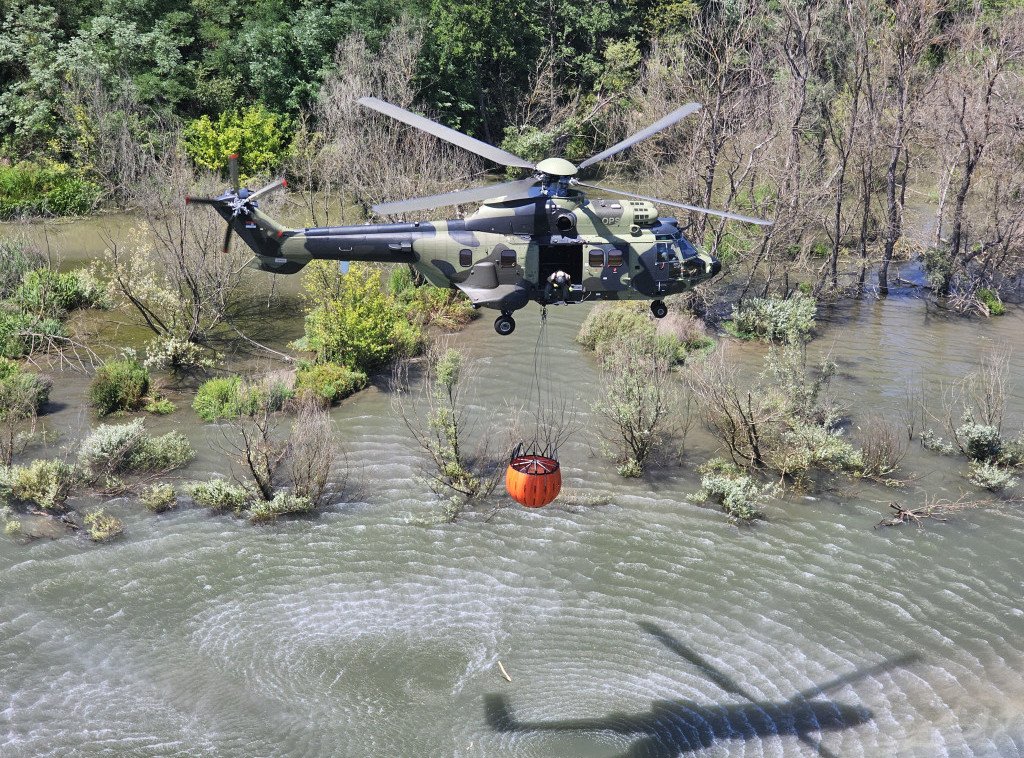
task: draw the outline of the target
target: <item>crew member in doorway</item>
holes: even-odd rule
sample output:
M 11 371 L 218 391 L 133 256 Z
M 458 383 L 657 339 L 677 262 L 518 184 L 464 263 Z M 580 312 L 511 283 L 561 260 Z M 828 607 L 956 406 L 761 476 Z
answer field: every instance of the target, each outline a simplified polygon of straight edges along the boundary
M 560 302 L 565 303 L 569 291 L 571 286 L 571 278 L 566 272 L 559 270 L 550 275 L 547 280 L 547 284 L 545 292 L 545 297 L 548 302 Z

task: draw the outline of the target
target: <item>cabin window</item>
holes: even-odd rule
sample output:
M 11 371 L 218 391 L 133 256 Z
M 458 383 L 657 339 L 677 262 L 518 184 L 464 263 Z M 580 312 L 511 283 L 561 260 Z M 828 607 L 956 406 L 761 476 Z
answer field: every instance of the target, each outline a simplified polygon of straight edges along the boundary
M 589 266 L 593 268 L 600 268 L 604 266 L 604 250 L 598 249 L 592 249 L 589 253 Z
M 500 252 L 500 267 L 507 268 L 515 267 L 517 263 L 517 256 L 514 250 L 505 249 Z
M 613 267 L 623 266 L 623 254 L 622 250 L 616 248 L 608 251 L 608 256 L 607 265 Z
M 459 253 L 459 262 L 460 266 L 465 267 L 471 266 L 473 262 L 472 257 L 472 251 L 469 249 L 462 249 Z

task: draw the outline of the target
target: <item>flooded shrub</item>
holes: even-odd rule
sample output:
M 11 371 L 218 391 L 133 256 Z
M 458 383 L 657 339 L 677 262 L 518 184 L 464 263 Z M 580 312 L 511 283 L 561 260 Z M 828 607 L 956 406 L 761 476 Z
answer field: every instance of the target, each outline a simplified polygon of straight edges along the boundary
M 984 305 L 990 316 L 999 316 L 1005 314 L 1005 307 L 994 290 L 982 288 L 978 290 L 977 295 L 978 300 Z
M 63 322 L 59 319 L 30 313 L 20 309 L 10 310 L 8 304 L 0 304 L 0 356 L 8 358 L 20 358 L 38 351 L 46 351 L 56 342 L 62 342 L 67 336 L 67 331 Z
M 734 306 L 731 321 L 731 328 L 734 334 L 743 338 L 758 339 L 769 342 L 786 342 L 795 343 L 807 340 L 815 324 L 816 300 L 796 291 L 790 298 L 753 298 Z
M 310 498 L 303 496 L 298 496 L 279 490 L 271 501 L 256 500 L 249 507 L 250 521 L 254 523 L 263 523 L 272 521 L 283 515 L 310 512 L 314 510 L 314 505 Z
M 465 295 L 460 290 L 436 287 L 424 283 L 418 286 L 413 284 L 407 268 L 400 267 L 395 269 L 389 282 L 389 290 L 395 295 L 396 301 L 409 322 L 418 328 L 434 327 L 447 331 L 456 331 L 478 317 L 479 313 Z M 404 287 L 401 272 L 408 283 Z M 397 274 L 400 280 L 394 280 Z
M 365 387 L 368 381 L 366 374 L 360 371 L 355 371 L 341 365 L 332 363 L 323 363 L 315 364 L 303 361 L 299 366 L 296 376 L 295 387 L 300 396 L 312 396 L 323 405 L 329 405 L 342 399 Z
M 393 359 L 418 354 L 423 349 L 423 336 L 419 329 L 406 320 L 394 296 L 382 289 L 380 270 L 354 264 L 347 275 L 339 276 L 336 267 L 321 265 L 328 262 L 315 262 L 308 266 L 306 280 L 307 300 L 312 306 L 305 319 L 305 336 L 295 345 L 300 349 L 314 351 L 318 362 L 337 363 L 358 371 L 368 371 Z
M 144 410 L 149 413 L 156 415 L 168 415 L 172 413 L 176 410 L 175 404 L 167 398 L 159 397 L 150 401 L 144 406 Z
M 14 297 L 25 308 L 34 312 L 59 317 L 75 309 L 91 307 L 103 307 L 107 302 L 105 290 L 95 276 L 86 271 L 57 272 L 47 268 L 42 268 L 27 272 Z
M 26 466 L 22 465 L 11 466 L 0 469 L 0 490 L 5 500 L 17 502 L 30 503 L 47 510 L 62 509 L 78 481 L 80 473 L 76 467 L 60 459 L 36 459 Z
M 969 465 L 967 478 L 975 485 L 989 490 L 993 492 L 1000 492 L 1007 488 L 1011 488 L 1017 485 L 1018 481 L 1011 471 L 988 461 L 972 460 Z
M 602 303 L 592 309 L 577 334 L 577 341 L 603 358 L 615 349 L 617 343 L 630 344 L 634 352 L 641 354 L 658 355 L 672 363 L 678 363 L 684 361 L 687 350 L 682 329 L 673 328 L 679 325 L 673 322 L 663 327 L 654 320 L 646 306 L 633 303 Z M 668 316 L 661 321 L 670 320 L 673 316 Z
M 843 436 L 841 431 L 816 424 L 791 421 L 789 427 L 783 433 L 781 442 L 772 466 L 786 475 L 800 476 L 815 468 L 835 472 L 860 473 L 863 469 L 863 462 L 860 451 L 856 450 Z
M 0 300 L 7 300 L 13 297 L 25 277 L 30 271 L 46 267 L 47 263 L 46 259 L 40 251 L 19 240 L 0 240 Z
M 136 410 L 142 406 L 150 386 L 150 378 L 148 370 L 133 359 L 110 361 L 99 368 L 90 385 L 88 392 L 90 401 L 101 417 L 115 412 Z
M 702 474 L 701 490 L 693 496 L 695 501 L 702 502 L 709 500 L 721 504 L 724 511 L 733 519 L 747 522 L 765 517 L 759 505 L 777 496 L 778 488 L 772 483 L 760 485 L 750 476 L 742 471 L 739 467 L 722 459 L 714 459 L 699 467 L 698 472 Z
M 109 541 L 123 534 L 124 530 L 123 523 L 115 517 L 108 514 L 102 508 L 85 515 L 84 522 L 90 539 L 96 542 L 104 542 Z
M 861 450 L 861 456 L 863 467 L 862 472 L 865 477 L 878 478 L 889 476 L 897 470 L 907 451 L 908 437 L 901 424 L 873 414 L 868 416 L 859 426 L 857 435 Z
M 49 377 L 25 370 L 20 364 L 8 359 L 0 358 L 0 418 L 14 409 L 29 408 L 33 414 L 43 410 L 48 402 L 53 383 Z
M 995 425 L 978 424 L 969 415 L 964 417 L 962 425 L 956 429 L 956 436 L 964 452 L 971 461 L 986 462 L 991 462 L 999 458 L 1003 444 L 999 430 Z
M 206 369 L 214 367 L 217 356 L 196 343 L 181 338 L 173 335 L 159 335 L 146 344 L 145 348 L 147 356 L 143 364 L 147 368 L 161 368 L 174 372 L 195 369 Z
M 205 482 L 192 482 L 185 485 L 185 490 L 188 496 L 199 506 L 213 510 L 230 510 L 236 513 L 241 513 L 254 498 L 253 492 L 249 489 L 239 485 L 235 485 L 222 478 L 215 478 Z
M 173 485 L 169 483 L 157 483 L 147 488 L 143 493 L 140 500 L 145 507 L 152 512 L 159 513 L 165 512 L 174 508 L 177 503 L 177 494 Z
M 203 420 L 212 422 L 218 419 L 230 419 L 253 415 L 259 412 L 274 412 L 282 409 L 287 401 L 296 394 L 288 375 L 276 373 L 262 377 L 245 381 L 239 377 L 214 378 L 202 383 L 191 406 Z
M 4 524 L 4 533 L 9 536 L 17 536 L 21 534 L 22 528 L 22 522 L 14 516 L 12 509 L 8 506 L 4 506 L 0 508 L 0 519 Z
M 87 473 L 91 482 L 104 482 L 113 477 L 144 472 L 160 472 L 169 471 L 184 465 L 194 457 L 194 452 L 187 438 L 179 432 L 172 432 L 155 438 L 146 433 L 143 419 L 137 419 L 127 424 L 115 425 L 100 425 L 83 440 L 78 450 L 78 462 Z

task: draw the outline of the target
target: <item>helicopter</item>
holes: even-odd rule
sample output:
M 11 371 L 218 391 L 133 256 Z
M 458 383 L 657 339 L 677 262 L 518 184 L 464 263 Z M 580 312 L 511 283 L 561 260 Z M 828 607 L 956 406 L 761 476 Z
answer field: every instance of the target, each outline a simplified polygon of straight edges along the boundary
M 578 172 L 626 149 L 700 110 L 698 102 L 685 104 L 653 124 L 576 165 L 563 158 L 552 157 L 534 163 L 375 97 L 362 97 L 358 103 L 502 165 L 532 171 L 527 178 L 435 195 L 373 205 L 373 211 L 382 216 L 475 202 L 482 205 L 466 219 L 435 221 L 289 229 L 260 210 L 258 198 L 287 184 L 281 179 L 254 191 L 239 187 L 237 155 L 229 161 L 232 187 L 216 198 L 186 197 L 186 203 L 210 204 L 227 222 L 223 248 L 226 253 L 233 232 L 256 254 L 249 264 L 262 271 L 291 275 L 315 259 L 338 260 L 343 274 L 352 260 L 411 264 L 431 285 L 462 290 L 475 308 L 484 307 L 501 311 L 493 326 L 499 335 L 510 335 L 515 329 L 513 313 L 533 301 L 544 305 L 606 300 L 650 300 L 652 314 L 659 319 L 668 313 L 663 297 L 688 290 L 720 273 L 722 263 L 684 238 L 675 218 L 659 218 L 657 204 L 768 226 L 766 220 L 628 193 L 579 181 Z M 588 199 L 582 188 L 598 190 L 624 199 Z
M 713 705 L 700 704 L 686 700 L 656 700 L 648 712 L 635 714 L 615 713 L 603 717 L 542 721 L 521 721 L 515 718 L 505 694 L 484 695 L 485 719 L 492 730 L 499 733 L 541 734 L 546 733 L 615 733 L 633 741 L 621 758 L 679 758 L 686 754 L 705 750 L 722 741 L 735 739 L 752 740 L 785 737 L 794 737 L 821 758 L 837 758 L 836 754 L 811 735 L 857 727 L 874 719 L 870 709 L 818 698 L 858 680 L 921 661 L 919 655 L 910 653 L 838 677 L 826 683 L 811 687 L 782 702 L 766 701 L 750 692 L 708 660 L 653 623 L 640 621 L 639 626 L 671 651 L 693 665 L 721 689 L 741 702 Z

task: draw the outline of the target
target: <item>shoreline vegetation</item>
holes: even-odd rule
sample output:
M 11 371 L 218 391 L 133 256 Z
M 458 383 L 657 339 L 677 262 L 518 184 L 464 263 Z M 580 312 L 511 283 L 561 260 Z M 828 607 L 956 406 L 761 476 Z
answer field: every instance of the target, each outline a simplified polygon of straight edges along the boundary
M 577 3 L 455 3 L 227 2 L 216 6 L 146 0 L 127 6 L 14 0 L 5 6 L 0 39 L 0 219 L 75 216 L 115 207 L 138 214 L 142 228 L 108 233 L 106 254 L 87 266 L 60 273 L 43 254 L 15 240 L 0 240 L 0 496 L 7 533 L 19 534 L 18 512 L 50 514 L 104 542 L 122 533 L 110 514 L 66 505 L 76 487 L 103 494 L 130 492 L 155 513 L 187 501 L 261 522 L 335 503 L 349 476 L 327 409 L 388 371 L 409 390 L 409 359 L 427 353 L 421 417 L 411 405 L 398 409 L 430 462 L 425 475 L 450 521 L 493 492 L 502 451 L 461 449 L 472 421 L 449 402 L 471 373 L 466 357 L 436 351 L 433 335 L 463 328 L 476 314 L 459 292 L 424 286 L 413 269 L 353 265 L 347 277 L 323 262 L 309 265 L 303 275 L 304 332 L 286 353 L 269 351 L 284 367 L 249 376 L 227 373 L 215 337 L 228 329 L 260 350 L 235 324 L 256 291 L 243 250 L 220 254 L 224 222 L 214 214 L 186 210 L 182 199 L 224 185 L 229 155 L 238 152 L 243 182 L 284 175 L 294 189 L 288 195 L 314 226 L 370 217 L 376 202 L 461 189 L 485 168 L 479 159 L 360 108 L 358 97 L 378 95 L 534 161 L 555 154 L 579 161 L 649 124 L 686 99 L 705 106 L 695 117 L 609 161 L 615 179 L 667 199 L 772 219 L 769 230 L 695 215 L 686 234 L 724 263 L 723 281 L 669 299 L 670 315 L 658 322 L 632 304 L 595 308 L 578 335 L 600 364 L 610 393 L 594 409 L 602 423 L 600 446 L 625 478 L 668 463 L 698 422 L 720 443 L 703 465 L 697 501 L 713 501 L 738 523 L 762 518 L 762 504 L 783 490 L 810 490 L 823 474 L 900 485 L 900 465 L 910 442 L 964 461 L 973 486 L 1010 499 L 1024 461 L 1024 432 L 1003 430 L 1008 356 L 998 348 L 954 385 L 940 409 L 914 401 L 904 419 L 858 418 L 834 399 L 835 362 L 807 363 L 818 307 L 848 298 L 886 297 L 901 262 L 920 268 L 928 297 L 958 315 L 992 318 L 1020 300 L 1024 269 L 1024 9 L 1021 3 L 848 0 L 768 6 L 649 2 L 637 13 L 579 15 Z M 197 385 L 191 408 L 219 433 L 232 480 L 188 484 L 182 491 L 159 479 L 190 459 L 188 440 L 148 436 L 141 415 L 177 412 L 161 388 L 184 378 Z M 88 397 L 100 426 L 57 458 L 28 460 L 53 381 L 31 367 L 49 357 L 94 375 Z M 110 312 L 148 336 L 115 355 L 100 355 L 75 333 L 73 315 L 91 308 Z M 759 376 L 739 377 L 720 341 L 758 339 L 771 345 Z M 912 205 L 934 218 L 908 235 Z M 896 521 L 914 520 L 914 508 L 900 508 Z

